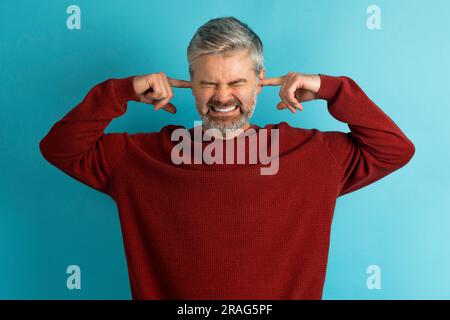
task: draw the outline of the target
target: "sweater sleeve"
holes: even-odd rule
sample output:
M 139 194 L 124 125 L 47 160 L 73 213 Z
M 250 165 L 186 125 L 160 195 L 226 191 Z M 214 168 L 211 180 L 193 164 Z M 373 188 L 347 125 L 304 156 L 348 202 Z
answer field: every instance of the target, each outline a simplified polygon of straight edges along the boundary
M 113 119 L 125 113 L 127 108 L 127 100 L 137 100 L 133 87 L 133 77 L 118 79 L 109 79 L 94 86 L 80 103 L 71 110 L 60 120 L 53 125 L 45 137 L 40 141 L 39 146 L 42 154 L 47 161 L 70 176 L 91 187 L 112 197 L 112 192 L 109 182 L 110 175 L 114 167 L 124 154 L 129 137 L 127 133 L 104 133 L 104 130 Z
M 333 131 L 320 132 L 320 136 L 326 148 L 330 152 L 336 163 L 339 174 L 339 185 L 338 196 L 353 192 L 378 180 L 408 163 L 415 153 L 415 148 L 413 144 L 390 118 L 373 102 L 367 96 L 363 91 L 351 78 L 343 76 L 336 77 L 320 74 L 321 85 L 317 94 L 317 98 L 326 100 L 329 113 L 337 120 L 347 123 L 350 130 L 348 133 Z

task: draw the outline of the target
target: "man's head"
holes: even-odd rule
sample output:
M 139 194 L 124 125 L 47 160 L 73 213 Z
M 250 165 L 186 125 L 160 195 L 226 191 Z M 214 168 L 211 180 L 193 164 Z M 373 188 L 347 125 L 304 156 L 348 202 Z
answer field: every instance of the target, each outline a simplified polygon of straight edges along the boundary
M 198 29 L 191 40 L 187 50 L 192 89 L 198 113 L 203 121 L 204 129 L 216 128 L 225 135 L 225 129 L 234 130 L 241 129 L 245 130 L 249 125 L 249 120 L 253 114 L 256 105 L 257 97 L 262 88 L 258 86 L 259 80 L 264 79 L 265 73 L 262 43 L 258 36 L 245 24 L 233 17 L 224 17 L 210 20 Z

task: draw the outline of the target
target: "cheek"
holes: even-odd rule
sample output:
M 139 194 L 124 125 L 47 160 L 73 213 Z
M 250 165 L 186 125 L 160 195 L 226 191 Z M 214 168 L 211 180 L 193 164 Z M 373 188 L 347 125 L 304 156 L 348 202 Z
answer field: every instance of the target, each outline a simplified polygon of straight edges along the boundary
M 211 98 L 212 96 L 212 95 L 206 92 L 196 92 L 196 94 L 194 95 L 197 107 L 198 108 L 203 111 L 206 111 L 207 109 L 207 104 Z
M 248 89 L 242 88 L 241 89 L 237 88 L 232 91 L 232 95 L 236 98 L 242 103 L 246 104 L 250 96 L 250 93 Z
M 254 104 L 255 100 L 255 94 L 256 94 L 255 90 L 246 90 L 238 93 L 236 93 L 236 97 L 247 107 L 248 107 Z

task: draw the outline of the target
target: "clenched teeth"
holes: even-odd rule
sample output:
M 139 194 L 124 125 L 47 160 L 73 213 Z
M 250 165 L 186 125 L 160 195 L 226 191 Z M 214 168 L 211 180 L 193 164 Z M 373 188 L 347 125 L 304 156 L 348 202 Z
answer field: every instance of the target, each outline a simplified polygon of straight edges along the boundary
M 219 112 L 227 112 L 235 110 L 237 107 L 237 105 L 233 106 L 232 106 L 224 108 L 220 108 L 212 107 L 213 110 Z

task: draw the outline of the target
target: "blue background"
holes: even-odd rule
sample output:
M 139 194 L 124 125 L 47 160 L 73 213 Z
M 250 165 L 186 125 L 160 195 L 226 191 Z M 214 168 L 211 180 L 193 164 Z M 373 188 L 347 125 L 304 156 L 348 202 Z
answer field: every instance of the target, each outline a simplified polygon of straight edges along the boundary
M 245 22 L 260 36 L 265 47 L 267 77 L 283 75 L 290 71 L 350 76 L 395 121 L 416 146 L 416 154 L 407 166 L 376 183 L 338 199 L 333 223 L 329 261 L 323 299 L 450 299 L 450 235 L 449 168 L 450 152 L 449 117 L 450 49 L 448 16 L 450 5 L 449 1 L 349 1 L 173 1 L 116 0 L 100 1 L 1 1 L 0 5 L 0 97 L 1 113 L 0 140 L 2 177 L 0 187 L 0 299 L 131 299 L 118 214 L 113 199 L 78 182 L 47 163 L 40 153 L 38 144 L 53 124 L 83 99 L 92 86 L 109 78 L 164 71 L 170 77 L 188 79 L 186 48 L 196 29 L 211 18 L 232 15 Z M 128 104 L 128 112 L 111 123 L 106 132 L 140 132 L 157 131 L 166 124 L 192 125 L 198 119 L 192 95 L 187 89 L 176 89 L 172 102 L 178 107 L 178 113 L 154 112 L 149 105 L 132 102 Z M 278 111 L 275 106 L 279 100 L 277 87 L 266 87 L 261 94 L 252 123 L 261 125 L 283 121 L 299 127 L 347 131 L 348 127 L 328 115 L 325 100 L 304 103 L 305 111 L 292 114 L 287 110 Z M 81 290 L 68 290 L 66 286 L 66 268 L 73 263 L 81 267 Z M 68 30 L 66 8 L 72 3 L 81 7 L 81 30 Z M 366 8 L 373 3 L 381 8 L 381 30 L 368 30 Z M 381 290 L 368 290 L 366 268 L 373 263 L 381 268 Z

